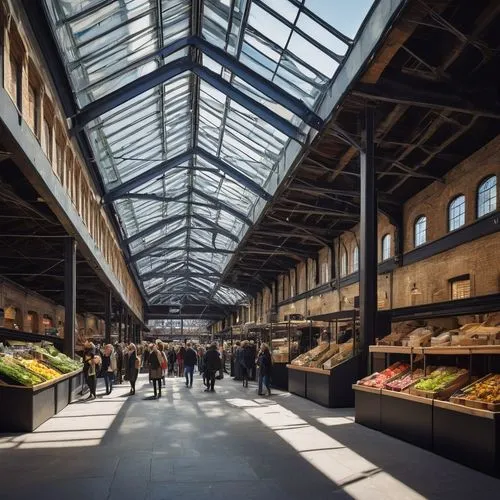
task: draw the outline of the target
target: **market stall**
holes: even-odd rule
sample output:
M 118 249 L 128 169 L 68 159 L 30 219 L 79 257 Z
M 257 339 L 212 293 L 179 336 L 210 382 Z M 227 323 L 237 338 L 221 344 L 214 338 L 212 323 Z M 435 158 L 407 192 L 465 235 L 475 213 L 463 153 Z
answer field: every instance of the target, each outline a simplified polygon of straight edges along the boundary
M 500 329 L 500 318 L 498 302 L 487 298 L 481 302 L 477 298 L 435 305 L 434 309 L 427 305 L 424 312 L 414 308 L 415 315 L 408 317 L 408 308 L 403 311 L 393 310 L 392 332 L 376 340 L 378 344 L 369 348 L 375 372 L 354 384 L 356 422 L 370 427 L 493 475 L 500 475 Z
M 359 371 L 359 358 L 357 354 L 357 336 L 359 331 L 358 310 L 352 310 L 309 318 L 309 327 L 303 329 L 298 344 L 298 352 L 287 365 L 288 374 L 288 391 L 311 400 L 328 407 L 343 407 L 352 406 L 353 402 L 352 383 L 357 379 Z
M 0 406 L 2 410 L 0 414 L 0 432 L 31 432 L 48 419 L 59 412 L 73 400 L 81 390 L 83 384 L 81 363 L 73 360 L 58 351 L 51 343 L 29 343 L 22 341 L 10 340 L 0 344 Z

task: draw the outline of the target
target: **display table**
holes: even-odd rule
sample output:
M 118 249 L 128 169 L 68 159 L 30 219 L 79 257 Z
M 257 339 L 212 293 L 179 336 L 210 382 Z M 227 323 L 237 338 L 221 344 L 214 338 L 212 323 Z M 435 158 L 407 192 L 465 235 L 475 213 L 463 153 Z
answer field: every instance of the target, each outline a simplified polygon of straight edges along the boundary
M 327 407 L 352 407 L 354 400 L 354 394 L 351 388 L 352 383 L 357 379 L 358 371 L 358 357 L 351 357 L 331 369 L 327 370 L 294 365 L 287 365 L 288 373 L 288 390 L 293 393 Z
M 354 389 L 355 399 L 355 422 L 378 431 L 381 427 L 381 389 L 372 388 L 354 384 L 352 387 Z
M 59 412 L 78 396 L 81 391 L 83 383 L 82 369 L 61 376 L 57 378 L 32 387 L 26 387 L 4 384 L 0 385 L 0 432 L 31 432 L 47 420 Z
M 285 363 L 274 362 L 272 368 L 271 382 L 271 386 L 281 390 L 288 391 L 288 375 L 287 364 Z

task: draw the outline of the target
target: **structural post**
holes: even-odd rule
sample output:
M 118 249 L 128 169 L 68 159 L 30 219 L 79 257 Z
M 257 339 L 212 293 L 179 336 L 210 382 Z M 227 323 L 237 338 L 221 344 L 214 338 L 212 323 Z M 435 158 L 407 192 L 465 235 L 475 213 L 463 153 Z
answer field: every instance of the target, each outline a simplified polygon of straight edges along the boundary
M 76 309 L 76 241 L 69 237 L 64 239 L 64 291 L 65 320 L 64 325 L 64 341 L 63 345 L 65 354 L 72 358 L 74 355 L 75 331 Z
M 118 307 L 118 342 L 121 343 L 122 341 L 122 333 L 123 313 L 123 304 L 120 303 Z
M 363 150 L 360 154 L 360 181 L 361 192 L 360 215 L 360 345 L 360 351 L 368 360 L 368 345 L 373 342 L 375 334 L 377 307 L 377 203 L 376 180 L 374 156 L 374 119 L 372 107 L 367 107 L 365 111 L 364 138 Z M 363 369 L 367 369 L 367 364 L 363 363 Z
M 111 289 L 107 289 L 105 296 L 105 343 L 108 344 L 111 342 L 111 332 L 112 326 L 111 322 L 112 306 L 112 294 Z
M 129 314 L 128 319 L 128 329 L 130 342 L 136 343 L 136 340 L 134 335 L 133 324 L 133 318 L 131 314 Z
M 181 318 L 180 323 L 180 330 L 181 340 L 183 337 L 183 332 L 184 334 L 183 329 L 184 327 L 183 322 L 183 318 Z

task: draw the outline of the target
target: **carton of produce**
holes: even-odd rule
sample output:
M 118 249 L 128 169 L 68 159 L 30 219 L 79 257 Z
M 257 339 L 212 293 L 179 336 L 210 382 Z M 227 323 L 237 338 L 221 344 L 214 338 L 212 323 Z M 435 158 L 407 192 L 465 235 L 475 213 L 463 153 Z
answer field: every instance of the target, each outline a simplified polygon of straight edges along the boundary
M 392 390 L 397 392 L 401 392 L 406 390 L 413 384 L 417 382 L 425 376 L 423 369 L 417 369 L 410 373 L 405 373 L 385 383 L 384 386 L 385 389 Z
M 464 405 L 469 407 L 483 409 L 496 412 L 500 410 L 500 374 L 488 374 L 488 375 L 463 388 L 458 391 L 450 398 L 450 402 Z
M 374 388 L 383 388 L 385 383 L 400 375 L 409 371 L 410 369 L 410 365 L 406 363 L 397 362 L 392 365 L 381 372 L 376 372 L 365 378 L 357 382 L 361 385 Z
M 455 367 L 439 367 L 427 376 L 423 378 L 414 385 L 410 387 L 410 393 L 414 395 L 434 399 L 447 399 L 458 389 L 467 384 L 469 378 L 468 371 L 464 369 L 459 369 Z

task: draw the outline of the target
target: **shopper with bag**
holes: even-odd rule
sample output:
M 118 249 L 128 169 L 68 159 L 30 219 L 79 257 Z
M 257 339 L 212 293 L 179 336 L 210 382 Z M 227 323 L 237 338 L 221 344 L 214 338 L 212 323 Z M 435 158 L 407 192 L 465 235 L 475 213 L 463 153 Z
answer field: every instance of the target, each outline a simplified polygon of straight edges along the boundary
M 166 377 L 168 366 L 168 362 L 167 355 L 165 351 L 165 347 L 163 343 L 162 342 L 158 342 L 158 349 L 161 355 L 162 359 L 161 367 L 162 371 L 162 377 L 163 385 L 165 388 L 166 384 Z
M 116 357 L 113 346 L 109 344 L 104 347 L 104 352 L 102 358 L 102 363 L 101 372 L 103 376 L 105 382 L 106 390 L 106 395 L 108 395 L 112 392 L 115 376 L 117 369 L 117 362 Z
M 217 350 L 217 346 L 216 343 L 212 343 L 208 349 L 205 355 L 205 375 L 207 382 L 207 389 L 205 389 L 205 392 L 215 392 L 214 385 L 215 387 L 215 382 L 216 372 L 220 370 L 221 366 L 221 361 L 219 353 Z
M 162 367 L 161 367 L 163 358 L 156 344 L 150 344 L 149 365 L 149 379 L 153 382 L 154 394 L 154 399 L 161 397 L 162 373 Z
M 258 395 L 264 395 L 262 391 L 264 384 L 267 390 L 267 395 L 270 396 L 271 394 L 270 383 L 270 379 L 272 371 L 272 359 L 269 348 L 267 344 L 263 343 L 258 356 L 257 365 L 259 367 L 258 390 Z
M 126 367 L 126 377 L 129 381 L 131 388 L 130 395 L 135 395 L 135 386 L 139 370 L 141 366 L 141 362 L 140 357 L 137 356 L 137 349 L 135 344 L 131 343 L 127 347 L 128 353 L 128 361 Z

